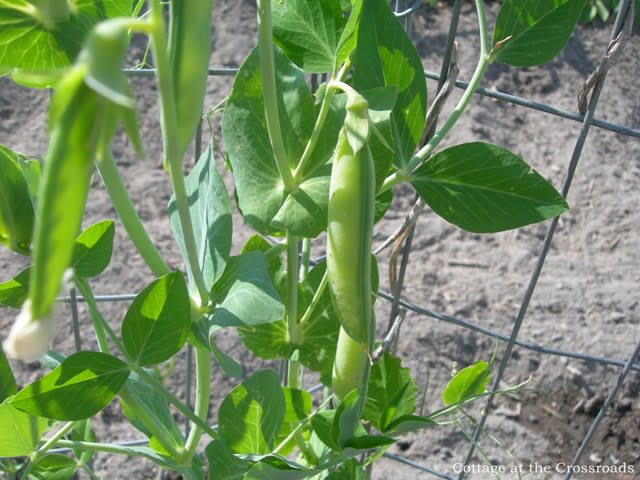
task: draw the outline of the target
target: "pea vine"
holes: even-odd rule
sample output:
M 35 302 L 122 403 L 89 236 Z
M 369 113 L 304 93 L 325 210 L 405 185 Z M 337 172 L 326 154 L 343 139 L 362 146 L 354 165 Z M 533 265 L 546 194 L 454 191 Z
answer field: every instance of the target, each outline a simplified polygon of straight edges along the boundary
M 376 325 L 377 259 L 372 253 L 373 228 L 390 207 L 394 185 L 409 183 L 429 208 L 449 222 L 469 232 L 490 234 L 554 218 L 569 208 L 560 194 L 522 159 L 502 147 L 477 141 L 438 150 L 467 108 L 491 63 L 528 67 L 548 62 L 564 47 L 585 5 L 585 0 L 505 0 L 490 35 L 483 0 L 475 0 L 480 34 L 477 68 L 456 107 L 429 138 L 436 110 L 428 111 L 428 96 L 421 58 L 384 0 L 257 0 L 258 43 L 239 68 L 229 97 L 204 116 L 221 115 L 225 154 L 232 171 L 237 205 L 245 223 L 257 232 L 236 255 L 230 255 L 233 242 L 230 196 L 215 164 L 219 148 L 213 139 L 185 178 L 182 159 L 201 122 L 211 48 L 213 0 L 148 1 L 106 0 L 102 2 L 22 1 L 0 3 L 0 70 L 22 85 L 54 88 L 49 113 L 49 146 L 42 162 L 0 146 L 0 243 L 17 254 L 31 257 L 31 266 L 0 285 L 0 305 L 19 311 L 0 353 L 0 456 L 22 459 L 2 462 L 2 469 L 19 478 L 71 478 L 79 468 L 95 479 L 90 460 L 96 452 L 143 458 L 190 479 L 367 478 L 372 464 L 403 434 L 447 424 L 461 425 L 468 404 L 487 395 L 492 362 L 479 361 L 458 371 L 442 392 L 442 408 L 426 413 L 418 405 L 419 387 L 393 351 L 397 328 L 379 340 Z M 141 155 L 136 105 L 123 70 L 132 34 L 148 37 L 159 94 L 164 166 L 174 193 L 166 211 L 185 265 L 183 271 L 171 271 L 140 221 L 113 157 L 111 142 L 120 124 Z M 155 278 L 134 299 L 116 331 L 104 317 L 89 282 L 109 267 L 116 223 L 108 219 L 80 231 L 93 171 L 98 171 L 123 227 Z M 62 285 L 73 284 L 86 301 L 99 348 L 66 356 L 48 348 L 55 331 L 55 302 Z M 122 446 L 96 439 L 91 419 L 118 397 L 125 418 L 148 439 L 148 446 Z M 187 344 L 195 350 L 196 387 L 193 399 L 180 399 L 163 385 L 154 368 L 173 359 Z M 262 359 L 282 361 L 283 372 L 267 369 L 247 374 L 216 339 L 217 331 L 234 328 L 248 350 Z M 218 369 L 239 381 L 211 416 L 212 357 Z M 50 371 L 20 389 L 8 360 L 41 361 Z M 311 240 L 326 234 L 326 261 L 310 261 Z M 317 373 L 326 388 L 320 398 L 305 390 L 308 371 Z M 306 82 L 309 74 L 326 76 L 326 81 L 313 93 Z M 191 422 L 187 435 L 177 427 L 174 410 Z M 72 456 L 48 452 L 57 447 L 72 449 Z M 500 393 L 518 393 L 527 382 Z

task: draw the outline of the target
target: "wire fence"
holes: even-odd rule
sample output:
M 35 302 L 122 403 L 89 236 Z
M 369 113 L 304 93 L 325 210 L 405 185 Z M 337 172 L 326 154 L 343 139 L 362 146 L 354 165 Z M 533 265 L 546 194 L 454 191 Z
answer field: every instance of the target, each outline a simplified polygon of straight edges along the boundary
M 405 240 L 395 292 L 378 291 L 379 297 L 392 303 L 390 322 L 403 309 L 494 338 L 506 343 L 496 375 L 483 411 L 488 413 L 481 417 L 466 455 L 461 461 L 461 473 L 456 477 L 421 464 L 400 455 L 385 453 L 385 457 L 436 477 L 449 480 L 464 480 L 465 468 L 471 462 L 479 436 L 491 411 L 495 395 L 504 376 L 515 346 L 545 354 L 569 358 L 619 368 L 617 379 L 577 450 L 564 478 L 570 480 L 576 471 L 573 467 L 579 464 L 615 398 L 631 371 L 640 372 L 640 339 L 627 359 L 610 358 L 592 355 L 588 353 L 558 349 L 520 339 L 519 334 L 527 315 L 528 308 L 545 263 L 558 222 L 557 217 L 550 222 L 539 254 L 510 332 L 500 332 L 480 326 L 468 320 L 432 310 L 412 303 L 402 298 L 401 294 L 413 237 L 412 228 Z M 640 138 L 640 130 L 595 119 L 595 112 L 606 77 L 606 70 L 596 84 L 590 99 L 586 113 L 582 115 L 528 99 L 485 88 L 477 88 L 477 94 L 580 123 L 581 127 L 567 169 L 561 190 L 563 197 L 567 197 L 588 134 L 592 126 L 610 131 L 619 135 Z M 425 77 L 439 81 L 438 90 L 442 88 L 446 75 L 456 37 L 461 10 L 462 0 L 454 0 L 442 69 L 440 73 L 425 71 Z M 633 0 L 622 0 L 609 40 L 613 42 L 633 18 Z M 394 0 L 392 8 L 405 28 L 409 30 L 411 17 L 422 4 L 421 0 Z M 85 300 L 71 289 L 70 296 L 58 299 L 71 305 L 72 323 L 76 349 L 80 351 L 81 343 L 79 325 L 78 303 Z M 115 302 L 130 301 L 135 298 L 135 294 L 96 295 L 97 302 Z M 191 351 L 187 356 L 187 369 L 185 390 L 187 401 L 190 397 L 192 372 Z M 214 67 L 209 70 L 209 76 L 234 76 L 238 68 L 224 68 Z M 128 69 L 124 72 L 130 76 L 145 76 L 154 74 L 153 69 Z M 118 445 L 135 445 L 146 444 L 146 440 L 129 442 L 112 442 Z M 457 80 L 456 87 L 466 88 L 468 84 Z M 69 449 L 56 449 L 61 454 Z M 603 45 L 605 52 L 610 45 Z M 196 144 L 196 155 L 200 148 Z

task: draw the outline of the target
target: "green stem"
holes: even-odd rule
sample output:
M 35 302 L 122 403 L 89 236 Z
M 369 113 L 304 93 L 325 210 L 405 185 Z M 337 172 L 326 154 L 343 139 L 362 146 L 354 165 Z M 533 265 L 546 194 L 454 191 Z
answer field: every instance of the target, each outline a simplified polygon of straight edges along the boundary
M 278 112 L 277 91 L 275 75 L 275 67 L 273 51 L 271 12 L 271 0 L 257 0 L 258 22 L 258 38 L 260 61 L 260 66 L 266 123 L 276 163 L 286 192 L 294 192 L 297 188 L 291 170 L 282 134 Z
M 403 170 L 398 170 L 385 179 L 385 180 L 379 189 L 377 193 L 378 194 L 382 193 L 390 189 L 394 186 L 405 181 L 409 181 L 411 177 Z
M 287 286 L 288 290 L 286 310 L 285 314 L 287 319 L 287 330 L 290 343 L 294 345 L 302 345 L 301 331 L 297 321 L 298 291 L 298 276 L 299 268 L 298 245 L 298 238 L 292 235 L 288 235 L 287 244 Z M 288 366 L 287 385 L 292 388 L 300 388 L 301 383 L 300 381 L 302 372 L 300 364 L 295 354 L 288 360 Z
M 89 311 L 89 315 L 93 326 L 100 351 L 104 353 L 109 353 L 110 351 L 106 334 L 103 325 L 104 320 L 98 309 L 96 302 L 88 282 L 83 277 L 75 277 L 74 284 L 82 296 L 86 304 Z
M 308 273 L 310 264 L 310 259 L 311 239 L 306 237 L 302 240 L 301 263 L 299 273 L 299 279 L 302 283 L 306 277 Z
M 450 115 L 442 126 L 422 149 L 415 154 L 409 162 L 408 172 L 413 172 L 425 161 L 457 122 L 470 102 L 478 87 L 488 67 L 493 62 L 490 54 L 487 30 L 487 24 L 483 0 L 476 0 L 476 5 L 478 16 L 480 34 L 481 46 L 480 58 L 470 82 L 458 103 Z
M 174 406 L 177 410 L 188 418 L 205 433 L 215 440 L 220 437 L 205 421 L 201 419 L 183 403 L 169 392 L 166 388 L 142 368 L 138 366 L 132 366 L 133 371 L 137 374 L 164 399 Z
M 208 412 L 211 393 L 211 367 L 209 351 L 202 347 L 196 347 L 195 352 L 196 378 L 196 396 L 194 412 L 202 421 L 206 422 Z M 186 463 L 190 462 L 195 452 L 203 432 L 196 424 L 190 431 L 185 447 L 186 451 L 184 458 Z
M 310 318 L 318 304 L 323 294 L 328 282 L 328 272 L 325 271 L 320 283 L 309 306 L 300 320 L 299 325 L 303 325 Z
M 29 474 L 36 462 L 46 454 L 46 452 L 60 442 L 62 438 L 72 429 L 77 422 L 71 420 L 58 430 L 55 435 L 45 441 L 42 447 L 38 448 L 32 455 L 32 459 L 25 469 L 21 476 L 21 480 L 25 480 L 29 478 Z
M 287 248 L 287 292 L 288 292 L 286 309 L 287 325 L 287 329 L 290 343 L 294 345 L 300 345 L 302 342 L 297 320 L 297 305 L 298 295 L 297 297 L 299 264 L 298 259 L 298 238 L 292 235 L 288 235 Z
M 159 277 L 171 273 L 169 269 L 151 240 L 138 215 L 127 192 L 126 188 L 115 163 L 111 150 L 107 149 L 101 159 L 96 164 L 101 177 L 111 201 L 124 227 L 136 248 L 155 276 Z
M 188 263 L 196 286 L 200 296 L 200 304 L 205 307 L 208 303 L 209 295 L 198 260 L 197 250 L 193 226 L 191 218 L 179 151 L 177 134 L 178 130 L 176 108 L 171 69 L 167 48 L 164 17 L 160 0 L 152 0 L 151 4 L 152 20 L 151 36 L 160 96 L 161 110 L 161 125 L 164 149 L 164 164 L 168 171 L 175 195 L 178 214 L 183 234 Z
M 350 62 L 347 60 L 337 74 L 332 75 L 331 81 L 327 82 L 326 90 L 321 105 L 312 133 L 305 147 L 305 149 L 293 174 L 294 178 L 299 181 L 304 174 L 316 145 L 330 109 L 332 99 L 336 91 L 335 87 L 331 86 L 332 81 L 342 81 L 344 77 L 350 68 Z
M 113 444 L 100 443 L 95 442 L 64 440 L 60 440 L 57 445 L 61 448 L 69 448 L 95 452 L 99 452 L 124 455 L 132 457 L 140 457 L 147 458 L 154 461 L 153 457 L 147 453 L 140 451 L 138 451 L 134 448 L 126 446 L 121 446 Z
M 268 263 L 282 253 L 287 250 L 288 244 L 286 240 L 274 245 L 264 252 L 265 259 L 267 263 Z

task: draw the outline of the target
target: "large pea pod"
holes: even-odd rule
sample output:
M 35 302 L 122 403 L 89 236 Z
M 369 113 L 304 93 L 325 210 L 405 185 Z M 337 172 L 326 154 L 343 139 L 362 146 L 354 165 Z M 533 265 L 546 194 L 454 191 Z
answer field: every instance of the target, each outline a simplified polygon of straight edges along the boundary
M 343 399 L 351 390 L 360 389 L 364 395 L 369 369 L 369 358 L 375 326 L 371 294 L 371 253 L 375 200 L 375 169 L 372 155 L 367 144 L 368 129 L 367 106 L 366 102 L 348 107 L 347 118 L 339 139 L 333 162 L 329 196 L 327 239 L 327 259 L 328 279 L 333 305 L 341 324 L 333 372 L 332 387 L 337 399 Z
M 180 156 L 184 153 L 200 121 L 205 94 L 211 50 L 211 35 L 212 25 L 211 18 L 214 4 L 214 0 L 172 0 L 170 4 L 171 8 L 169 47 L 169 52 L 172 70 L 178 129 L 178 141 Z

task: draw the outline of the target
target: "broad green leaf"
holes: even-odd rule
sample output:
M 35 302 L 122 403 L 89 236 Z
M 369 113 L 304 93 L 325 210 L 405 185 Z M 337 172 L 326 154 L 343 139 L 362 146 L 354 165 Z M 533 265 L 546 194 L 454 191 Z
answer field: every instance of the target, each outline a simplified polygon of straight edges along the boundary
M 342 464 L 337 470 L 329 475 L 325 480 L 368 480 L 368 476 L 360 464 L 360 463 L 353 459 L 350 459 Z
M 174 272 L 157 279 L 136 296 L 125 316 L 121 330 L 121 334 L 125 348 L 134 361 L 142 366 L 163 362 L 175 355 L 183 346 L 188 336 L 191 324 L 191 304 L 184 278 L 180 272 Z
M 426 428 L 431 428 L 437 426 L 437 423 L 427 418 L 414 415 L 404 415 L 397 418 L 387 425 L 384 434 L 391 436 L 399 436 L 411 432 Z
M 391 115 L 391 125 L 394 142 L 396 165 L 405 165 L 414 152 L 423 132 L 426 112 L 427 92 L 423 66 L 415 47 L 398 21 L 390 10 L 386 0 L 363 0 L 362 10 L 358 35 L 357 46 L 354 57 L 354 69 L 353 86 L 360 92 L 378 87 L 397 86 L 397 99 Z
M 312 427 L 319 440 L 332 450 L 337 451 L 341 450 L 338 440 L 334 434 L 333 429 L 334 422 L 335 420 L 336 410 L 330 410 L 328 411 L 321 411 L 312 417 L 311 422 Z
M 235 456 L 230 448 L 223 440 L 217 439 L 208 444 L 205 450 L 205 454 L 209 464 L 208 480 L 243 480 L 245 474 L 252 467 L 249 461 L 241 459 Z
M 17 393 L 16 381 L 7 358 L 0 343 L 0 403 L 4 401 L 8 397 Z
M 262 234 L 282 233 L 286 230 L 295 235 L 310 237 L 315 237 L 325 228 L 328 196 L 329 169 L 317 169 L 300 180 L 297 192 L 293 195 L 287 195 L 282 188 L 282 182 L 275 161 L 266 126 L 258 49 L 254 49 L 242 65 L 236 77 L 231 94 L 226 105 L 222 123 L 223 136 L 233 171 L 239 208 L 247 224 Z M 293 64 L 278 47 L 274 47 L 274 54 L 280 123 L 289 164 L 293 169 L 302 154 L 313 129 L 315 118 L 313 99 L 306 83 L 303 71 Z
M 493 42 L 492 57 L 498 62 L 520 67 L 528 67 L 545 63 L 553 59 L 564 47 L 569 38 L 584 7 L 586 0 L 506 0 L 502 6 L 498 15 L 493 34 Z
M 28 296 L 30 273 L 31 268 L 29 267 L 19 273 L 12 279 L 6 282 L 0 284 L 0 305 L 6 306 L 12 308 L 19 309 L 27 298 Z
M 307 391 L 285 387 L 282 387 L 286 407 L 284 419 L 278 435 L 278 445 L 280 445 L 291 433 L 304 420 L 310 415 L 313 401 L 311 395 Z M 291 439 L 285 447 L 278 450 L 281 455 L 288 455 L 296 445 L 295 439 Z M 302 438 L 308 439 L 308 426 L 302 429 L 300 434 Z
M 222 370 L 227 376 L 234 378 L 240 378 L 244 375 L 244 371 L 241 365 L 235 360 L 220 349 L 212 338 L 209 343 L 209 349 Z
M 318 470 L 308 468 L 286 460 L 286 458 L 274 455 L 264 456 L 262 460 L 254 464 L 244 478 L 247 480 L 271 480 L 275 479 L 282 480 L 300 480 L 316 476 L 320 473 Z
M 363 418 L 370 421 L 379 430 L 385 432 L 386 425 L 398 417 L 413 413 L 415 409 L 415 398 L 418 390 L 408 368 L 402 367 L 400 359 L 386 352 L 382 358 L 372 366 Z
M 351 438 L 345 443 L 344 447 L 345 449 L 366 450 L 370 450 L 390 445 L 395 443 L 395 439 L 386 436 L 378 435 L 368 435 L 364 434 L 362 435 L 358 435 Z
M 150 438 L 150 446 L 163 455 L 173 452 L 179 452 L 183 448 L 184 440 L 180 432 L 165 400 L 156 394 L 153 389 L 136 374 L 132 372 L 130 376 L 119 393 L 124 413 L 131 424 Z M 155 448 L 158 444 L 162 448 Z
M 97 223 L 89 227 L 79 235 L 76 240 L 71 263 L 76 275 L 86 278 L 95 277 L 104 271 L 110 262 L 113 248 L 113 241 L 115 233 L 115 224 L 113 220 L 105 220 Z
M 74 2 L 68 19 L 58 21 L 47 17 L 46 13 L 34 6 L 32 2 L 23 0 L 0 1 L 0 72 L 11 73 L 16 81 L 41 87 L 52 86 L 55 82 L 55 71 L 69 66 L 74 60 L 79 52 L 87 33 L 99 22 L 109 17 L 126 16 L 131 14 L 132 2 L 128 0 L 109 0 L 101 2 L 90 0 L 78 0 Z
M 516 228 L 548 219 L 563 213 L 568 207 L 564 199 L 546 180 L 516 155 L 498 146 L 479 142 L 474 142 L 451 147 L 436 154 L 414 173 L 412 183 L 416 190 L 427 204 L 441 217 L 465 230 L 478 233 L 492 233 Z
M 12 406 L 31 414 L 57 420 L 80 420 L 91 417 L 104 408 L 120 390 L 129 376 L 130 371 L 127 365 L 115 357 L 99 352 L 78 352 L 68 357 L 54 370 L 30 384 L 16 394 L 10 401 Z
M 381 193 L 376 196 L 375 210 L 374 223 L 376 223 L 382 219 L 390 207 L 393 200 L 393 190 L 389 189 Z
M 232 224 L 229 200 L 226 188 L 215 167 L 212 149 L 208 147 L 185 180 L 198 256 L 198 263 L 203 274 L 205 286 L 209 290 L 221 276 L 229 256 L 231 246 Z M 174 194 L 169 203 L 169 210 L 171 225 L 184 259 L 189 279 L 189 291 L 193 296 L 197 291 L 187 256 L 182 228 L 179 218 Z
M 275 43 L 281 47 L 287 56 L 307 73 L 327 73 L 333 69 L 337 46 L 346 22 L 338 0 L 275 0 L 272 7 L 273 13 L 273 33 Z
M 347 444 L 356 434 L 358 427 L 361 427 L 359 419 L 359 393 L 356 389 L 346 395 L 337 408 L 332 427 L 332 437 L 340 447 L 344 448 Z
M 0 423 L 2 430 L 0 437 L 0 457 L 7 457 L 27 455 L 31 454 L 35 449 L 44 434 L 48 428 L 48 423 L 47 419 L 30 415 L 15 408 L 8 402 L 0 404 Z
M 264 256 L 261 252 L 253 251 L 237 256 L 231 257 L 220 280 L 214 285 L 211 300 L 218 306 L 207 320 L 211 326 L 223 327 L 238 326 L 254 326 L 277 321 L 284 315 L 284 308 L 282 302 L 269 277 Z
M 472 365 L 465 368 L 460 371 L 452 378 L 443 391 L 441 396 L 444 404 L 449 405 L 455 404 L 481 394 L 485 392 L 489 379 L 490 371 L 489 364 L 484 361 L 480 361 Z
M 336 64 L 339 68 L 351 54 L 356 47 L 357 43 L 358 33 L 362 12 L 363 4 L 363 0 L 355 0 L 351 1 L 345 0 L 341 0 L 343 10 L 349 12 L 349 17 L 339 41 L 336 53 Z
M 34 210 L 29 191 L 29 185 L 22 169 L 20 160 L 27 160 L 19 154 L 10 150 L 0 144 L 0 243 L 15 252 L 24 255 L 29 255 L 34 221 Z
M 221 403 L 218 414 L 219 430 L 220 436 L 235 453 L 252 453 L 263 454 L 270 453 L 275 447 L 286 409 L 285 400 L 278 374 L 272 370 L 264 370 L 258 372 L 233 389 Z
M 68 480 L 72 478 L 78 467 L 76 460 L 62 454 L 57 454 L 48 454 L 39 459 L 34 465 L 30 474 L 38 480 Z

